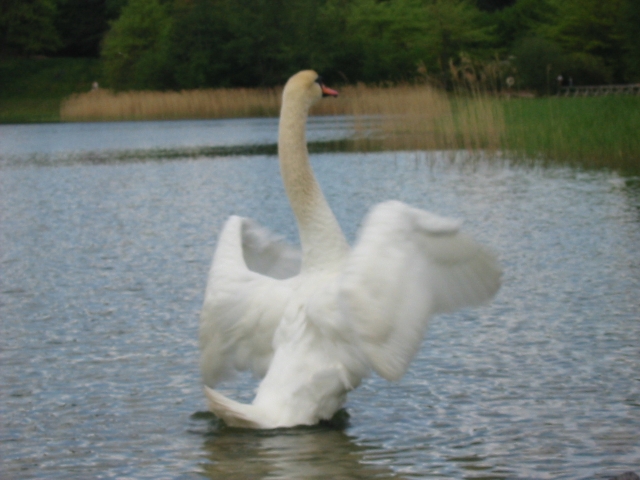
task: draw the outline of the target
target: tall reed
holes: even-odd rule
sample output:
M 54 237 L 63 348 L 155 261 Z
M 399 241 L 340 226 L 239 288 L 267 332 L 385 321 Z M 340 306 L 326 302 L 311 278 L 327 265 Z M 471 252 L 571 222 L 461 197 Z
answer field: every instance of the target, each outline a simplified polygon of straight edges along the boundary
M 370 87 L 360 84 L 356 86 L 346 86 L 341 89 L 341 94 L 335 101 L 318 103 L 312 112 L 316 114 L 343 115 L 352 115 L 358 118 L 366 118 L 370 116 L 378 116 L 380 121 L 376 123 L 378 129 L 373 137 L 373 143 L 388 149 L 428 149 L 447 148 L 455 142 L 455 137 L 451 103 L 446 94 L 426 85 L 401 85 L 393 87 Z M 356 146 L 368 147 L 363 144 L 372 138 L 360 138 Z
M 86 93 L 76 94 L 64 100 L 61 105 L 61 119 L 65 121 L 142 119 L 187 118 L 215 118 L 273 116 L 278 116 L 281 89 L 234 89 L 209 89 L 174 92 L 143 91 L 115 92 L 100 89 Z M 312 113 L 319 115 L 425 115 L 434 116 L 450 111 L 446 95 L 427 86 L 415 86 L 403 85 L 391 88 L 371 87 L 360 84 L 356 86 L 346 86 L 340 89 L 341 95 L 336 99 L 318 103 Z
M 573 98 L 551 97 L 536 99 L 513 99 L 501 102 L 503 107 L 506 127 L 503 148 L 523 157 L 542 159 L 589 167 L 603 167 L 614 168 L 640 175 L 640 96 L 606 96 Z
M 501 113 L 494 104 L 479 96 L 452 102 L 447 94 L 428 85 L 400 85 L 392 87 L 372 87 L 361 84 L 341 88 L 339 98 L 317 103 L 311 113 L 315 115 L 350 115 L 358 117 L 379 116 L 382 120 L 377 122 L 376 141 L 382 148 L 403 149 L 499 148 L 503 127 Z M 281 89 L 209 89 L 175 92 L 148 92 L 144 91 L 115 93 L 107 90 L 99 90 L 71 96 L 62 103 L 60 115 L 63 121 L 131 120 L 154 119 L 205 118 L 278 116 Z M 359 144 L 366 148 L 361 137 Z
M 278 114 L 281 90 L 275 89 L 209 89 L 174 92 L 138 91 L 120 92 L 116 93 L 101 89 L 85 93 L 73 95 L 61 103 L 60 116 L 62 121 L 137 120 L 198 118 L 217 118 L 274 116 Z

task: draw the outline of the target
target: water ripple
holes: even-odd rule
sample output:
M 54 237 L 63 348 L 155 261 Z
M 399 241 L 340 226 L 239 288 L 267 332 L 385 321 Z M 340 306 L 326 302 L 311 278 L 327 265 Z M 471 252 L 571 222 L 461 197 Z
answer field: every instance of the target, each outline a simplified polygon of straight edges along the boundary
M 504 286 L 492 305 L 434 319 L 418 357 L 403 380 L 391 384 L 373 376 L 348 397 L 347 414 L 333 425 L 271 432 L 253 432 L 226 428 L 205 412 L 197 364 L 197 317 L 216 236 L 225 218 L 232 213 L 253 217 L 295 242 L 295 225 L 280 182 L 277 161 L 272 155 L 185 159 L 165 162 L 63 165 L 4 169 L 0 182 L 3 207 L 0 211 L 0 326 L 0 451 L 4 478 L 474 478 L 605 478 L 640 467 L 640 299 L 640 192 L 636 181 L 608 173 L 459 161 L 452 163 L 450 154 L 399 153 L 314 155 L 314 168 L 349 238 L 354 239 L 359 221 L 372 203 L 395 197 L 444 215 L 466 219 L 465 228 L 498 251 L 505 269 Z M 226 384 L 227 393 L 250 400 L 251 379 Z

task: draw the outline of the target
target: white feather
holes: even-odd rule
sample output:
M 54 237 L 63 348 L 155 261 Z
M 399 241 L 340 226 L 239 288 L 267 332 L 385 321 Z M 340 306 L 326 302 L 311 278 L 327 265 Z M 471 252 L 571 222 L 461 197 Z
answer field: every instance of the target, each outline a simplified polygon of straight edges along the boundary
M 296 275 L 300 269 L 300 253 L 248 219 L 232 216 L 227 221 L 220 236 L 210 271 L 202 310 L 199 336 L 201 353 L 201 368 L 205 384 L 212 387 L 221 380 L 229 377 L 234 370 L 249 370 L 260 378 L 266 373 L 273 354 L 272 340 L 274 333 L 282 318 L 285 307 L 292 292 L 290 282 L 280 280 Z
M 462 307 L 476 305 L 490 300 L 499 288 L 501 271 L 495 257 L 469 237 L 459 232 L 459 222 L 443 218 L 396 201 L 390 201 L 377 205 L 367 216 L 356 244 L 348 259 L 341 281 L 340 302 L 343 314 L 352 326 L 367 358 L 377 373 L 389 380 L 397 380 L 403 375 L 421 344 L 428 321 L 434 314 L 449 312 Z

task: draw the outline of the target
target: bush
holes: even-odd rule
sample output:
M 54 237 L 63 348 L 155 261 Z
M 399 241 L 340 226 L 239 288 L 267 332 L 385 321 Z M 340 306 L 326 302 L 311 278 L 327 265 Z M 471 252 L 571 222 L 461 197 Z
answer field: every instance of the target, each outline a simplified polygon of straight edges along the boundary
M 169 37 L 171 26 L 171 18 L 166 7 L 155 0 L 131 0 L 122 11 L 121 15 L 111 28 L 105 38 L 102 53 L 105 71 L 105 78 L 109 86 L 116 89 L 163 89 L 170 86 L 170 77 L 168 73 L 168 59 Z
M 571 78 L 574 85 L 590 85 L 607 84 L 613 82 L 613 76 L 610 68 L 606 66 L 602 58 L 592 55 L 584 53 L 573 53 L 575 54 L 566 55 L 563 62 L 564 66 L 561 71 L 565 78 Z
M 513 51 L 515 57 L 514 64 L 517 70 L 518 86 L 521 88 L 534 90 L 541 94 L 549 94 L 554 93 L 557 89 L 557 83 L 556 79 L 561 72 L 565 62 L 563 53 L 558 45 L 548 40 L 536 36 L 525 38 L 516 44 Z

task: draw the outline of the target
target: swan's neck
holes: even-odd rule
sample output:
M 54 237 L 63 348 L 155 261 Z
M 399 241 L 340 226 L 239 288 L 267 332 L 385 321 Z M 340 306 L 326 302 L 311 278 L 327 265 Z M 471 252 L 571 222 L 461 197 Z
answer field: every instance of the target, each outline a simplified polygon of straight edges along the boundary
M 313 173 L 310 165 L 306 141 L 306 127 L 308 106 L 284 97 L 282 106 L 280 119 L 278 147 L 281 173 L 286 191 L 295 216 L 297 220 L 303 256 L 302 265 L 303 271 L 330 267 L 343 261 L 348 250 L 348 246 L 340 227 L 327 202 Z

